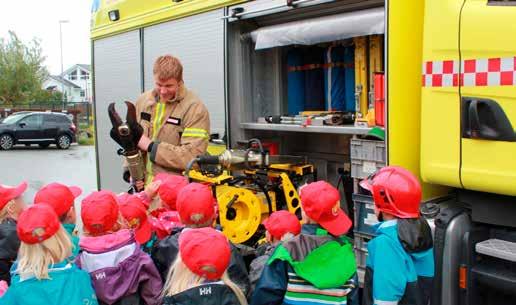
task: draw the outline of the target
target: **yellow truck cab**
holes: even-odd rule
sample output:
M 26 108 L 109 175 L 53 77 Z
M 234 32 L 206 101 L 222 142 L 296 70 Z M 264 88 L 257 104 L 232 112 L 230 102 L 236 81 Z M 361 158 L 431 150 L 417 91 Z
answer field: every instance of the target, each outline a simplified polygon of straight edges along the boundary
M 127 187 L 121 179 L 121 158 L 115 154 L 117 146 L 109 137 L 110 122 L 106 112 L 108 103 L 135 99 L 142 92 L 153 88 L 152 65 L 157 56 L 168 53 L 178 56 L 184 65 L 185 84 L 199 95 L 210 111 L 213 132 L 218 133 L 228 148 L 235 148 L 242 139 L 258 138 L 276 148 L 280 154 L 306 156 L 317 169 L 318 178 L 342 186 L 343 207 L 354 219 L 354 239 L 359 275 L 363 276 L 368 242 L 373 236 L 372 226 L 376 221 L 371 200 L 357 183 L 384 165 L 402 165 L 419 177 L 423 187 L 422 213 L 434 228 L 435 275 L 432 304 L 516 304 L 516 161 L 516 38 L 516 0 L 217 0 L 149 1 L 127 0 L 95 0 L 92 9 L 92 46 L 98 178 L 99 187 L 123 192 Z M 354 119 L 335 126 L 325 123 L 299 124 L 297 115 L 314 111 L 331 111 L 336 108 Z M 374 126 L 386 135 L 381 141 L 368 136 Z M 382 82 L 385 93 L 384 101 L 378 94 Z M 384 75 L 385 81 L 375 83 L 376 75 Z M 385 110 L 376 107 L 375 101 L 384 102 Z

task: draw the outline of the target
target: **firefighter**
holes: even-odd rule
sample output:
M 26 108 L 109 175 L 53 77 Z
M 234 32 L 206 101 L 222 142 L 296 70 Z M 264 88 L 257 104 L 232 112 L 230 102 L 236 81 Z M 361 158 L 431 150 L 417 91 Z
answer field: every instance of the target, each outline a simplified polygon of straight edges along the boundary
M 381 304 L 404 304 L 419 305 L 428 304 L 434 273 L 433 242 L 430 228 L 427 222 L 420 217 L 419 207 L 422 195 L 420 183 L 414 175 L 401 167 L 389 166 L 381 169 L 367 179 L 363 180 L 360 185 L 371 192 L 374 200 L 375 213 L 380 221 L 377 227 L 377 236 L 367 244 L 369 254 L 366 263 L 366 270 L 364 288 L 364 305 Z
M 210 120 L 207 108 L 195 93 L 186 88 L 183 79 L 183 67 L 179 59 L 170 55 L 159 56 L 155 62 L 153 69 L 155 88 L 142 94 L 136 101 L 136 113 L 138 121 L 144 131 L 138 142 L 138 147 L 146 156 L 146 174 L 145 183 L 151 183 L 156 173 L 165 172 L 176 174 L 181 174 L 192 159 L 206 152 L 210 133 Z M 138 189 L 142 188 L 143 182 L 135 182 Z

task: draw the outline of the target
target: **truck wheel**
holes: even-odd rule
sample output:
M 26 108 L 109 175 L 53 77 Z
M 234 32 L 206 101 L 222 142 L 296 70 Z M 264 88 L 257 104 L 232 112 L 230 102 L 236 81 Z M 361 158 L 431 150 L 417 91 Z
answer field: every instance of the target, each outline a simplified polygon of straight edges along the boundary
M 59 149 L 67 149 L 70 147 L 71 143 L 71 138 L 67 135 L 62 135 L 57 138 L 56 144 Z
M 5 134 L 0 136 L 0 148 L 3 150 L 10 150 L 14 145 L 14 141 L 13 137 L 7 134 Z

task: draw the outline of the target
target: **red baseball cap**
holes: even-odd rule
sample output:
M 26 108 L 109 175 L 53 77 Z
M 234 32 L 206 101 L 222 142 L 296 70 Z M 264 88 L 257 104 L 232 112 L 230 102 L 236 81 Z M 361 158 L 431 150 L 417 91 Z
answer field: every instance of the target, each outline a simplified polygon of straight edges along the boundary
M 154 181 L 161 181 L 161 183 L 158 190 L 158 194 L 162 201 L 172 210 L 176 210 L 176 203 L 178 195 L 182 188 L 188 185 L 188 180 L 183 176 L 174 175 L 165 173 L 159 173 L 154 179 Z
M 30 244 L 35 244 L 43 242 L 54 235 L 60 229 L 61 225 L 57 215 L 50 205 L 41 204 L 37 205 L 33 205 L 29 207 L 20 214 L 17 224 L 17 233 L 20 240 L 25 243 Z
M 182 260 L 189 269 L 194 273 L 209 280 L 215 280 L 220 279 L 228 267 L 230 262 L 231 252 L 229 242 L 225 236 L 220 232 L 210 227 L 195 229 L 186 229 L 180 234 L 179 241 L 179 249 Z
M 118 220 L 119 210 L 118 203 L 115 195 L 109 191 L 103 190 L 92 193 L 82 200 L 81 209 L 81 216 L 84 226 L 89 233 L 96 234 L 102 234 L 111 230 Z
M 179 192 L 177 200 L 177 207 L 181 221 L 184 225 L 198 224 L 202 224 L 212 220 L 215 216 L 215 200 L 213 197 L 211 189 L 209 186 L 198 183 L 191 183 L 186 186 Z
M 1 210 L 5 207 L 7 203 L 23 194 L 27 188 L 27 182 L 23 182 L 18 185 L 19 186 L 14 187 L 2 185 L 0 185 L 0 210 Z
M 125 194 L 119 195 L 118 198 L 120 212 L 124 218 L 127 222 L 130 228 L 134 229 L 136 241 L 141 244 L 145 244 L 149 240 L 151 236 L 151 226 L 148 220 L 148 217 L 145 205 L 141 199 L 137 196 L 126 193 Z
M 264 225 L 266 229 L 273 238 L 280 240 L 287 233 L 291 233 L 294 235 L 298 235 L 301 231 L 301 226 L 300 222 L 297 217 L 293 214 L 289 212 L 284 210 L 280 210 L 273 213 L 264 221 Z
M 35 196 L 34 201 L 35 204 L 44 203 L 48 204 L 54 209 L 56 213 L 59 217 L 63 215 L 69 211 L 73 205 L 76 198 L 82 194 L 82 189 L 78 187 L 74 186 L 69 187 L 65 185 L 58 183 L 52 183 L 45 186 L 38 191 Z
M 319 224 L 330 233 L 335 236 L 344 235 L 351 227 L 352 223 L 349 217 L 344 213 L 340 207 L 340 195 L 337 189 L 325 181 L 318 181 L 307 185 L 301 189 L 300 193 L 302 208 L 306 215 Z

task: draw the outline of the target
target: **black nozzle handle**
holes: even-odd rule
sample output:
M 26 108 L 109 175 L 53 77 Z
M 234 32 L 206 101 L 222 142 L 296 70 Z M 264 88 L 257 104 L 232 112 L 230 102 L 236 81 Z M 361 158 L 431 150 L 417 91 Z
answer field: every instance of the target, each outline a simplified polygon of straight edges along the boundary
M 205 155 L 198 157 L 198 164 L 210 164 L 217 165 L 220 163 L 219 158 L 219 156 Z

